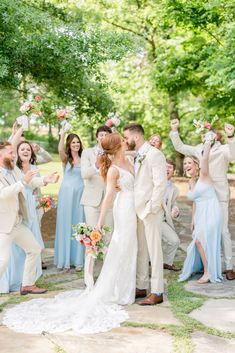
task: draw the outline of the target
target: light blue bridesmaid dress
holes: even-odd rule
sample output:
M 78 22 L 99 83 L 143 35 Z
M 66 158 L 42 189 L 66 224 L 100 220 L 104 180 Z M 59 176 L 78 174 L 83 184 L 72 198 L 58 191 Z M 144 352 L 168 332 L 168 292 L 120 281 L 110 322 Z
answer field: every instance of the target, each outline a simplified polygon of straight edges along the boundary
M 81 170 L 79 165 L 71 167 L 71 164 L 68 162 L 65 167 L 63 180 L 59 191 L 58 202 L 56 228 L 55 254 L 54 262 L 58 269 L 69 269 L 71 265 L 78 267 L 83 267 L 84 263 L 84 246 L 72 238 L 72 232 L 73 234 L 72 225 L 85 221 L 84 210 L 80 202 L 84 186 L 83 180 L 81 176 Z
M 212 184 L 203 182 L 199 179 L 192 191 L 188 192 L 188 198 L 194 201 L 196 205 L 194 220 L 194 224 L 193 239 L 187 250 L 187 256 L 184 263 L 182 273 L 179 277 L 179 281 L 184 281 L 189 278 L 193 274 L 203 270 L 203 266 L 199 252 L 195 243 L 196 239 L 200 241 L 204 249 L 208 264 L 209 282 L 221 282 L 222 278 L 221 267 L 221 256 L 220 258 L 221 246 L 222 220 L 222 213 L 219 202 L 217 198 L 215 190 Z
M 9 261 L 8 267 L 6 271 L 0 279 L 0 293 L 7 293 L 11 291 L 17 291 L 20 289 L 22 282 L 24 268 L 25 258 L 26 256 L 24 250 L 14 243 L 12 243 L 11 255 Z M 38 218 L 36 207 L 36 202 L 33 190 L 30 186 L 26 186 L 25 189 L 27 204 L 28 222 L 22 221 L 32 232 L 38 243 L 40 244 L 41 248 L 45 248 L 41 234 Z M 41 256 L 39 256 L 37 261 L 36 276 L 36 280 L 42 275 Z M 36 169 L 36 165 L 31 165 L 30 168 L 32 170 Z

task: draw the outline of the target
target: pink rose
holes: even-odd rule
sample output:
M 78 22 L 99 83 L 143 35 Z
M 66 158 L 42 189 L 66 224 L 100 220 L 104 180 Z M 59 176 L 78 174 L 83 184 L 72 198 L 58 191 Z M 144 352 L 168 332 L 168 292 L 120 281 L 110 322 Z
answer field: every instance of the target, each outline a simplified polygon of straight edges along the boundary
M 208 129 L 209 131 L 212 127 L 212 126 L 209 122 L 205 122 L 204 124 L 204 128 Z
M 41 98 L 38 94 L 36 97 L 35 95 L 35 99 L 37 102 L 41 101 Z
M 106 126 L 111 127 L 112 127 L 113 123 L 112 119 L 108 119 L 105 124 Z

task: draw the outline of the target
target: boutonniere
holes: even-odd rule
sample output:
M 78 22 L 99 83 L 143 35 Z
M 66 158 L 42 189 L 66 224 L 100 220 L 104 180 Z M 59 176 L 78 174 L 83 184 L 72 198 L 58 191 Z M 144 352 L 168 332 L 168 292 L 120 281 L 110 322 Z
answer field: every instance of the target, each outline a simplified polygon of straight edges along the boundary
M 146 154 L 142 154 L 144 155 L 140 156 L 139 160 L 138 158 L 138 162 L 141 166 L 143 162 L 146 157 Z

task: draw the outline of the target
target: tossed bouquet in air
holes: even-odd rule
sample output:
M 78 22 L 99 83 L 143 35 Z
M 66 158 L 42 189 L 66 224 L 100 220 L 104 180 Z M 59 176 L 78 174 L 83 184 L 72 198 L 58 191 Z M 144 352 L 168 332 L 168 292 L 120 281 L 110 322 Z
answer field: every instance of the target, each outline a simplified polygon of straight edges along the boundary
M 193 124 L 196 128 L 195 133 L 200 134 L 205 134 L 209 131 L 213 130 L 213 126 L 216 121 L 220 119 L 219 118 L 216 114 L 209 123 L 208 121 L 194 119 L 193 122 Z
M 20 108 L 20 112 L 24 115 L 19 116 L 17 119 L 18 124 L 22 126 L 23 130 L 27 131 L 29 127 L 29 120 L 32 118 L 36 119 L 42 115 L 41 108 L 41 97 L 38 95 L 33 99 L 29 101 L 25 101 Z
M 42 196 L 44 197 L 38 198 L 38 203 L 36 207 L 37 209 L 41 208 L 45 211 L 43 212 L 48 212 L 53 206 L 54 205 L 53 202 L 53 198 L 50 196 Z
M 99 231 L 85 223 L 77 223 L 79 224 L 73 226 L 73 239 L 75 239 L 85 246 L 86 250 L 86 254 L 90 254 L 93 258 L 102 258 L 104 253 L 106 253 L 107 249 L 107 248 L 104 243 L 103 238 L 104 237 L 106 233 L 110 233 L 111 232 L 111 228 L 107 226 L 103 226 L 102 231 Z

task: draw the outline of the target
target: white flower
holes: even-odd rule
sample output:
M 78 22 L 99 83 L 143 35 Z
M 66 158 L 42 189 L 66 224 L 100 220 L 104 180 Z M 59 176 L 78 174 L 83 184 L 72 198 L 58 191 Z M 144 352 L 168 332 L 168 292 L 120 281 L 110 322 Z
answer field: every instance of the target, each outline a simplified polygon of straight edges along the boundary
M 20 112 L 24 114 L 25 113 L 31 110 L 32 108 L 32 103 L 30 102 L 25 102 L 20 108 Z
M 146 154 L 144 154 L 140 156 L 138 160 L 138 163 L 141 165 L 146 157 Z
M 114 126 L 119 126 L 120 124 L 120 119 L 118 117 L 114 117 L 110 120 L 112 120 Z

